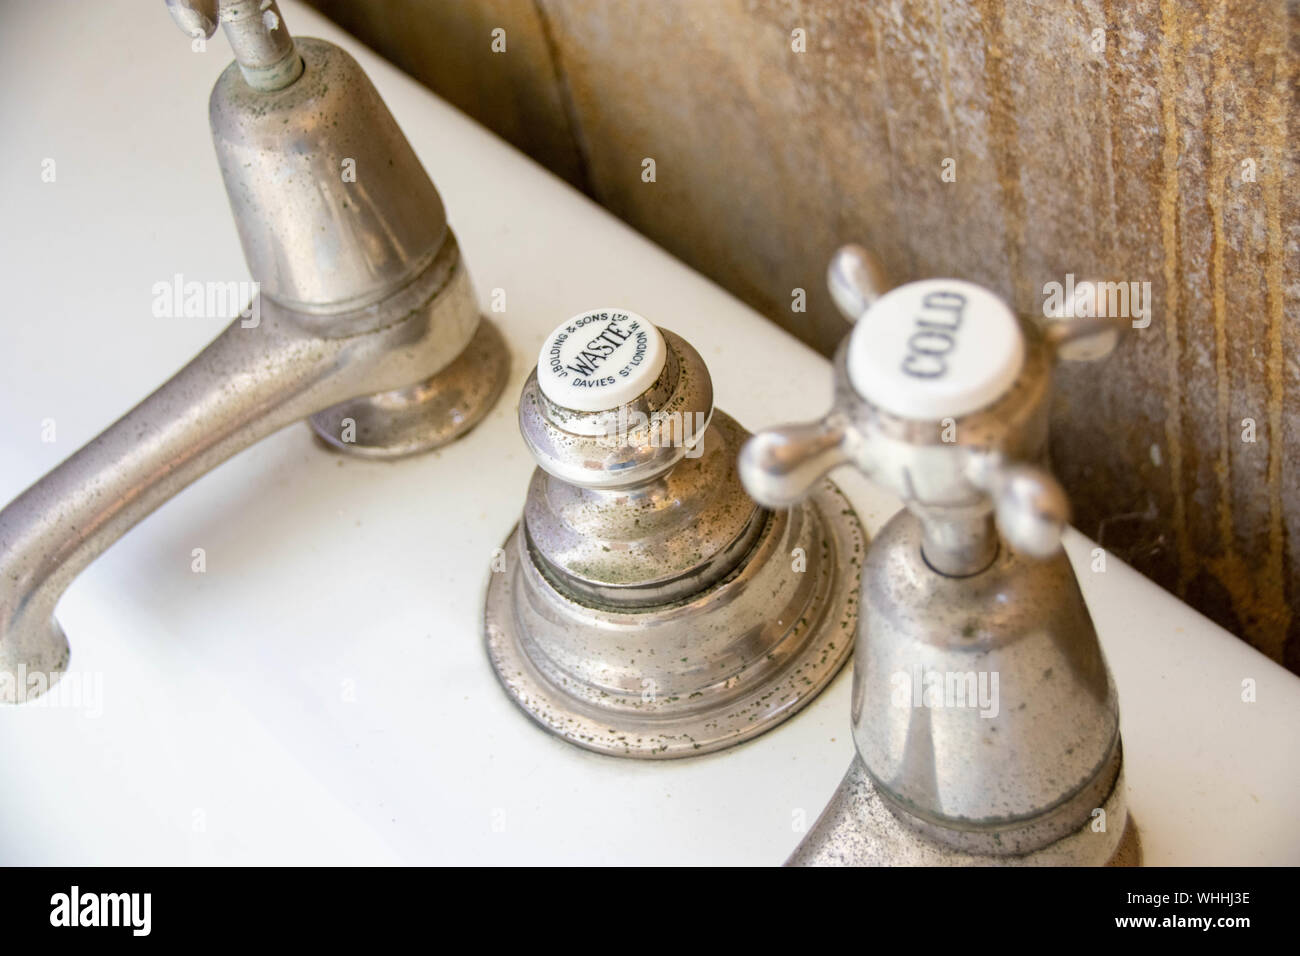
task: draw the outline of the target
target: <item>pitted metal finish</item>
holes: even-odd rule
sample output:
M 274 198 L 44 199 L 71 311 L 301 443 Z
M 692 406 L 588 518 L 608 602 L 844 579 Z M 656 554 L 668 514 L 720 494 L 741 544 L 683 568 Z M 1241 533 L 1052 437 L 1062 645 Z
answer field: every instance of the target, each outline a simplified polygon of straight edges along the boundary
M 558 591 L 528 556 L 518 527 L 505 544 L 506 567 L 489 581 L 485 621 L 489 657 L 505 689 L 525 713 L 544 728 L 581 747 L 608 754 L 646 758 L 686 757 L 722 749 L 756 736 L 797 712 L 820 692 L 848 658 L 856 619 L 859 563 L 865 543 L 849 502 L 827 481 L 812 500 L 792 510 L 770 513 L 763 534 L 743 565 L 732 576 L 689 599 L 667 606 L 621 609 L 581 604 Z M 797 547 L 809 554 L 807 572 L 791 574 L 790 553 Z
M 663 371 L 649 389 L 629 403 L 611 411 L 582 412 L 564 408 L 549 400 L 538 386 L 536 369 L 529 377 L 522 390 L 519 409 L 520 430 L 526 444 L 543 471 L 563 481 L 590 488 L 619 488 L 637 485 L 662 474 L 682 460 L 705 433 L 713 412 L 713 386 L 696 351 L 676 334 L 661 330 L 668 349 Z
M 698 353 L 678 336 L 661 329 L 668 350 L 663 371 L 646 392 L 614 411 L 578 412 L 557 406 L 543 394 L 533 373 L 520 401 L 521 432 L 539 464 L 530 484 L 522 521 L 505 545 L 505 565 L 489 581 L 485 618 L 488 654 L 508 694 L 539 724 L 579 746 L 611 754 L 654 758 L 690 756 L 739 743 L 789 717 L 825 686 L 847 657 L 855 623 L 863 534 L 850 505 L 832 484 L 823 481 L 812 498 L 790 509 L 764 510 L 745 494 L 734 465 L 748 433 L 712 404 L 711 380 Z
M 159 505 L 239 450 L 290 423 L 310 417 L 320 437 L 341 450 L 368 457 L 398 457 L 436 447 L 473 428 L 500 394 L 509 356 L 494 329 L 481 319 L 464 263 L 434 187 L 365 74 L 346 52 L 321 40 L 292 40 L 273 2 L 178 0 L 170 5 L 179 24 L 191 35 L 211 35 L 219 15 L 239 60 L 219 78 L 210 102 L 214 143 L 249 267 L 262 292 L 251 308 L 166 384 L 0 511 L 0 702 L 21 701 L 55 681 L 69 663 L 68 643 L 53 613 L 65 588 L 88 563 Z M 355 160 L 355 177 L 346 176 L 345 160 Z
M 337 316 L 352 311 L 347 324 L 322 323 L 332 335 L 369 330 L 386 318 L 381 311 L 363 311 L 407 284 L 431 262 L 448 235 L 447 217 L 439 194 L 364 71 L 348 53 L 325 41 L 305 37 L 296 41 L 307 67 L 298 81 L 279 91 L 262 92 L 249 87 L 233 63 L 219 76 L 209 100 L 209 115 L 215 149 L 250 272 L 260 281 L 262 294 L 299 313 Z
M 651 606 L 675 602 L 705 589 L 729 574 L 748 555 L 767 517 L 745 492 L 736 473 L 735 459 L 747 434 L 727 415 L 712 410 L 712 387 L 699 353 L 673 333 L 662 331 L 669 352 L 664 371 L 648 394 L 616 412 L 578 413 L 555 406 L 540 392 L 535 372 L 525 384 L 520 404 L 521 430 L 538 463 L 526 500 L 523 523 L 531 551 L 560 588 L 576 598 L 618 606 Z M 643 409 L 644 425 L 632 416 Z
M 1086 606 L 1059 538 L 1069 516 L 1066 495 L 1044 467 L 1051 368 L 1059 350 L 1071 345 L 1096 358 L 1115 337 L 1115 323 L 1064 319 L 1045 331 L 1021 320 L 1024 354 L 1012 379 L 1005 363 L 982 380 L 979 338 L 962 340 L 966 318 L 959 305 L 969 297 L 1001 324 L 1001 357 L 1021 353 L 1005 340 L 1016 321 L 984 292 L 956 282 L 927 281 L 901 295 L 881 294 L 879 271 L 860 249 L 840 251 L 828 274 L 836 301 L 851 310 L 881 309 L 854 332 L 858 350 L 841 347 L 835 365 L 834 408 L 821 421 L 765 431 L 748 442 L 741 454 L 740 475 L 755 498 L 771 506 L 799 500 L 823 473 L 849 463 L 900 496 L 906 507 L 878 533 L 865 562 L 851 713 L 857 756 L 830 808 L 791 859 L 797 863 L 1103 863 L 1117 851 L 1126 820 L 1117 696 Z M 929 387 L 922 406 L 941 409 L 946 395 L 980 396 L 980 408 L 946 417 L 907 417 L 882 410 L 855 389 L 848 365 L 855 355 L 870 357 L 870 368 L 885 368 L 872 330 L 888 329 L 897 354 L 906 354 L 917 334 L 930 368 L 943 369 L 942 355 L 960 348 L 960 381 L 931 386 L 929 374 L 913 382 L 893 373 L 879 389 L 895 405 Z M 943 322 L 924 311 L 931 293 L 951 311 Z M 1103 809 L 1104 839 L 1089 837 Z
M 921 828 L 884 799 L 860 761 L 855 759 L 827 807 L 784 865 L 793 867 L 812 866 L 1137 866 L 1141 861 L 1140 835 L 1127 812 L 1125 782 L 1121 772 L 1096 805 L 1087 822 L 1045 844 L 1030 832 L 1023 848 L 1009 847 L 1011 852 L 984 852 L 954 844 L 951 833 L 942 833 L 942 840 Z
M 525 506 L 524 523 L 531 552 L 563 591 L 578 599 L 619 606 L 651 606 L 686 599 L 729 575 L 749 554 L 767 523 L 768 513 L 754 506 L 735 475 L 734 460 L 748 433 L 726 414 L 718 412 L 700 444 L 701 457 L 684 459 L 671 472 L 647 487 L 632 489 L 591 489 L 567 484 L 538 469 L 533 476 Z
M 1062 553 L 1048 559 L 1027 559 L 1005 546 L 988 569 L 972 577 L 955 578 L 935 573 L 923 562 L 921 522 L 905 509 L 879 532 L 867 557 L 863 580 L 863 620 L 869 622 L 858 650 L 851 722 L 860 759 L 884 795 L 918 818 L 954 829 L 1013 830 L 1044 812 L 1086 795 L 1076 815 L 1061 822 L 1065 833 L 1079 825 L 1101 797 L 1091 790 L 1109 791 L 1116 770 L 1119 750 L 1118 706 L 1115 691 L 1069 561 Z M 936 675 L 964 697 L 929 706 L 922 696 L 938 697 L 929 675 Z M 978 698 L 982 689 L 991 701 L 986 709 Z

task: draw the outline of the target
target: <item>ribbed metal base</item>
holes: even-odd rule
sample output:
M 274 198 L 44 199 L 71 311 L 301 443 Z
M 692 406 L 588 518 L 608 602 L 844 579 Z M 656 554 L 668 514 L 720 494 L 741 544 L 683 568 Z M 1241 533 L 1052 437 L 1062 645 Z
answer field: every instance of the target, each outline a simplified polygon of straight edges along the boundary
M 606 754 L 643 758 L 676 758 L 717 751 L 754 737 L 793 715 L 827 684 L 849 656 L 856 631 L 859 585 L 866 537 L 850 504 L 836 486 L 824 480 L 810 498 L 789 511 L 773 513 L 747 561 L 727 579 L 683 602 L 651 608 L 617 609 L 582 605 L 555 590 L 534 564 L 518 527 L 504 545 L 504 570 L 493 574 L 486 593 L 485 634 L 490 660 L 508 694 L 531 718 L 551 732 L 581 747 Z

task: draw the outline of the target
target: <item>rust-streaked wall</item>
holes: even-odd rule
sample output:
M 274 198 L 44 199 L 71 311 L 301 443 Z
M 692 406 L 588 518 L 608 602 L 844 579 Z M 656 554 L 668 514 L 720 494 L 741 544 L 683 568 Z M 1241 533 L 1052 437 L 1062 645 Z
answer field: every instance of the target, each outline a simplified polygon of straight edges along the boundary
M 1054 420 L 1053 455 L 1084 531 L 1272 657 L 1300 672 L 1300 617 L 1290 610 L 1300 592 L 1300 351 L 1300 220 L 1297 216 L 1297 62 L 1300 58 L 1300 5 L 1279 0 L 1058 0 L 1054 2 L 908 0 L 314 0 L 322 10 L 437 91 L 803 339 L 828 353 L 845 331 L 824 289 L 824 266 L 837 244 L 858 239 L 878 252 L 897 281 L 942 274 L 984 282 L 1028 313 L 1041 314 L 1044 283 L 1075 276 L 1151 283 L 1154 320 L 1105 365 L 1065 368 Z M 807 312 L 791 311 L 795 288 L 807 290 Z M 492 52 L 492 30 L 505 29 L 506 52 Z M 641 179 L 646 157 L 656 160 L 656 182 Z M 948 158 L 956 180 L 940 176 Z

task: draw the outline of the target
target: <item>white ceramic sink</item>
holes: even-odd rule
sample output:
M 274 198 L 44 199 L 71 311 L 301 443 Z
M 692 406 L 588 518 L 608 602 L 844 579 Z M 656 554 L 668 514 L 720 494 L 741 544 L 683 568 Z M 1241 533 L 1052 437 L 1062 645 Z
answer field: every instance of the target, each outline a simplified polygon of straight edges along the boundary
M 834 791 L 850 760 L 848 669 L 805 712 L 759 739 L 714 756 L 656 764 L 593 756 L 551 738 L 518 713 L 498 686 L 481 647 L 481 606 L 491 558 L 516 521 L 533 464 L 516 431 L 514 400 L 545 333 L 563 318 L 594 305 L 626 306 L 687 337 L 711 365 L 718 403 L 750 429 L 815 416 L 830 403 L 829 363 L 296 3 L 281 3 L 294 33 L 334 39 L 359 57 L 440 188 L 486 310 L 493 289 L 505 290 L 507 311 L 494 316 L 510 340 L 515 363 L 505 399 L 471 436 L 438 453 L 390 465 L 340 458 L 315 444 L 306 425 L 291 427 L 225 464 L 144 521 L 73 583 L 58 611 L 73 647 L 72 674 L 100 690 L 93 707 L 27 705 L 0 710 L 0 862 L 13 864 L 196 863 L 781 863 Z M 217 333 L 225 320 L 153 318 L 151 286 L 174 276 L 219 281 L 248 279 L 207 132 L 206 95 L 230 53 L 220 35 L 195 54 L 158 4 L 59 2 L 9 6 L 0 35 L 0 267 L 8 306 L 0 323 L 0 499 L 9 500 L 153 389 Z M 1119 688 L 1130 802 L 1150 864 L 1299 863 L 1300 680 L 1109 556 L 1105 573 L 1089 571 L 1092 543 L 1074 533 L 1068 543 Z M 836 475 L 873 531 L 897 506 L 851 474 Z M 207 572 L 191 571 L 193 548 L 205 549 Z M 43 160 L 54 159 L 55 182 L 42 182 Z M 1256 702 L 1242 702 L 1245 679 L 1255 681 Z

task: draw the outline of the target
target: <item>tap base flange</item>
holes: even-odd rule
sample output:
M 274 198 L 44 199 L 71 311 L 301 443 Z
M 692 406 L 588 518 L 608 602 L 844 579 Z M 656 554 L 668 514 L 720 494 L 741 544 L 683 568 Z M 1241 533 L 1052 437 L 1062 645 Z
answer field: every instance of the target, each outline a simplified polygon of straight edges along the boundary
M 481 317 L 476 332 L 459 356 L 432 377 L 406 387 L 352 399 L 313 415 L 309 420 L 318 437 L 332 449 L 368 459 L 397 459 L 429 451 L 450 443 L 474 428 L 497 403 L 507 379 L 510 365 L 509 350 L 497 326 L 485 317 Z
M 1128 810 L 1122 767 L 1108 795 L 1080 827 L 1063 837 L 1029 853 L 1001 855 L 973 852 L 933 839 L 902 821 L 878 790 L 860 759 L 855 758 L 826 809 L 786 862 L 786 866 L 1137 866 L 1142 862 L 1140 836 Z
M 517 526 L 505 543 L 503 568 L 490 575 L 485 608 L 485 637 L 490 662 L 510 697 L 537 724 L 574 745 L 604 754 L 647 759 L 690 757 L 730 747 L 770 730 L 808 704 L 836 674 L 850 655 L 855 632 L 865 534 L 851 505 L 834 483 L 822 481 L 814 494 L 788 512 L 773 512 L 749 559 L 728 578 L 689 599 L 667 606 L 619 610 L 585 606 L 556 591 L 532 562 L 523 531 Z M 807 565 L 798 571 L 801 554 Z

